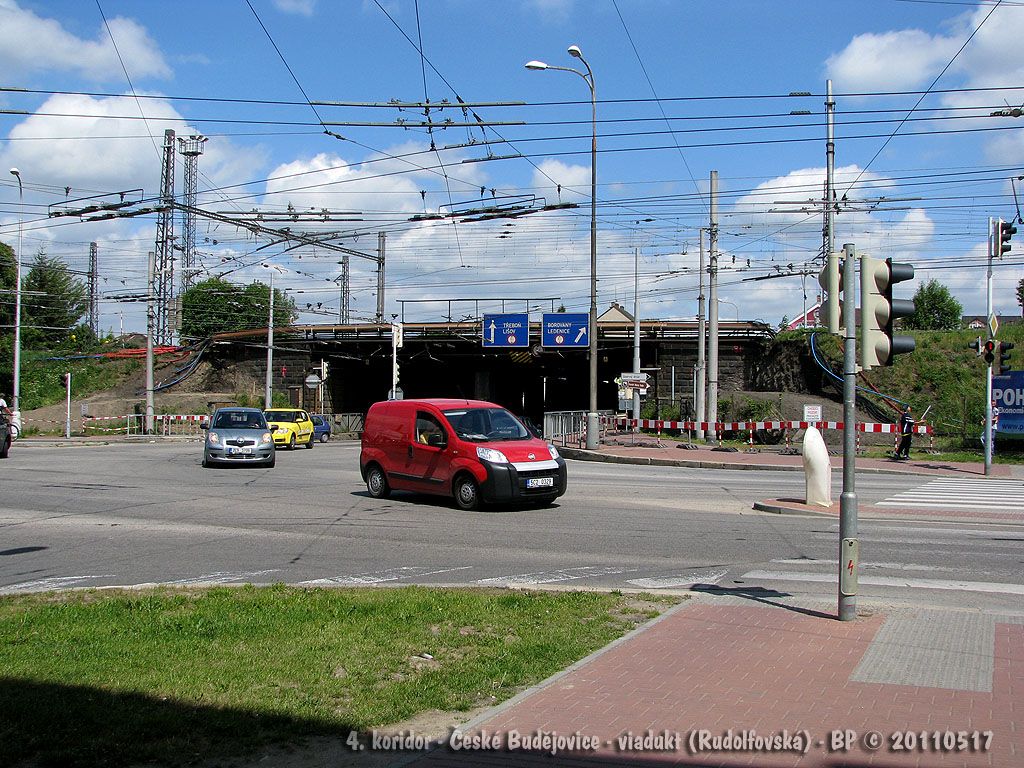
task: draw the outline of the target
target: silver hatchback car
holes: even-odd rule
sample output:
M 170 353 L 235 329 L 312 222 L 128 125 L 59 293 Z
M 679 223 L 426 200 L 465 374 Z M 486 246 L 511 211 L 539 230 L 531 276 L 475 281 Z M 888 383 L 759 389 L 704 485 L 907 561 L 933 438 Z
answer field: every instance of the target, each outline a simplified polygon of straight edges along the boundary
M 274 467 L 276 456 L 273 438 L 262 411 L 255 408 L 229 407 L 215 410 L 210 422 L 204 422 L 201 426 L 207 432 L 202 464 L 205 468 L 220 463 L 258 464 L 267 467 Z

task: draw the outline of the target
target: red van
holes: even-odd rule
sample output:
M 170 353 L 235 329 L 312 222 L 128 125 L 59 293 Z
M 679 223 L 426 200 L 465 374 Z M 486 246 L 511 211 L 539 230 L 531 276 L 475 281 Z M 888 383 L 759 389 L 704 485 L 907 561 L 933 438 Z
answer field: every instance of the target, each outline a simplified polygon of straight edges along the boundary
M 361 446 L 360 469 L 370 495 L 377 499 L 387 497 L 392 489 L 451 496 L 461 509 L 476 509 L 481 502 L 532 502 L 548 505 L 565 492 L 567 480 L 566 465 L 554 446 L 535 436 L 509 411 L 490 402 L 452 399 L 385 400 L 372 404 L 366 416 Z

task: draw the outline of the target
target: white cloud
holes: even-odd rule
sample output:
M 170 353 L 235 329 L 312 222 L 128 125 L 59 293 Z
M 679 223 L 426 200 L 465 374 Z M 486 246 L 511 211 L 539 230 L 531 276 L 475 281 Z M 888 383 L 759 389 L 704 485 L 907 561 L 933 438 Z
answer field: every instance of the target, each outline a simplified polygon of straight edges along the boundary
M 924 31 L 911 29 L 881 33 L 869 33 L 856 36 L 843 51 L 830 57 L 826 63 L 827 70 L 840 90 L 855 91 L 875 91 L 910 88 L 927 83 L 952 56 L 960 45 L 957 41 L 946 37 L 930 35 Z
M 1024 15 L 1013 8 L 996 8 L 990 17 L 991 5 L 982 3 L 976 10 L 951 20 L 949 35 L 933 34 L 917 29 L 893 30 L 855 36 L 842 52 L 832 55 L 826 62 L 826 69 L 840 90 L 895 90 L 929 85 L 948 63 L 953 62 L 939 87 L 948 87 L 958 81 L 967 87 L 984 87 L 1019 82 L 1024 72 L 1024 63 L 1019 55 L 1021 38 L 1024 34 Z M 942 101 L 951 106 L 977 102 L 977 94 L 945 94 Z M 975 35 L 961 52 L 961 47 L 973 31 Z
M 157 77 L 164 78 L 171 76 L 171 71 L 157 45 L 144 28 L 131 19 L 115 17 L 108 20 L 110 35 L 101 25 L 94 40 L 80 38 L 70 33 L 56 20 L 42 17 L 19 6 L 15 0 L 0 0 L 0 29 L 4 30 L 0 43 L 0 69 L 9 78 L 42 71 L 62 71 L 73 72 L 95 81 L 123 81 L 124 73 L 118 58 L 118 51 L 131 78 Z M 116 51 L 110 39 L 111 34 L 118 45 Z
M 581 198 L 589 201 L 592 176 L 590 166 L 570 165 L 554 159 L 549 159 L 540 163 L 538 168 L 534 170 L 532 186 L 545 197 L 548 204 L 563 202 L 578 202 Z
M 316 0 L 274 0 L 274 6 L 280 11 L 284 13 L 292 13 L 302 15 L 307 17 L 312 16 L 315 10 Z
M 168 102 L 157 99 L 143 101 L 147 119 L 130 119 L 137 111 L 136 101 L 126 98 L 97 98 L 81 95 L 53 95 L 38 110 L 13 128 L 0 156 L 0 163 L 21 168 L 24 175 L 34 183 L 72 188 L 72 197 L 76 190 L 109 191 L 142 188 L 149 194 L 158 193 L 161 164 L 160 153 L 165 129 L 174 129 L 179 137 L 197 133 Z M 206 151 L 199 163 L 203 177 L 219 185 L 235 181 L 248 180 L 263 161 L 260 150 L 238 148 L 226 139 L 212 139 L 206 145 Z
M 563 22 L 568 20 L 574 8 L 575 0 L 526 0 L 527 9 L 531 9 L 544 19 L 551 22 Z

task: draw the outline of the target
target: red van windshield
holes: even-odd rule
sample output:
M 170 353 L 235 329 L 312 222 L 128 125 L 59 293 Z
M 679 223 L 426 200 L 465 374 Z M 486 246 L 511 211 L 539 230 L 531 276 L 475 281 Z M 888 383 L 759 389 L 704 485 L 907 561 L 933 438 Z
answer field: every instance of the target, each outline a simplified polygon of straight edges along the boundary
M 466 408 L 462 409 L 442 411 L 455 433 L 464 440 L 475 442 L 522 440 L 530 439 L 532 435 L 514 415 L 502 408 Z

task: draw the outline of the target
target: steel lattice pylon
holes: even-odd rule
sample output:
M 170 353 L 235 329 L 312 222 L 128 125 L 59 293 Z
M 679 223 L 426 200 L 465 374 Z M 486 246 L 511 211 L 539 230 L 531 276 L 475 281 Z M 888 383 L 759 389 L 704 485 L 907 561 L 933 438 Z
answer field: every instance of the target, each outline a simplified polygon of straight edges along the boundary
M 90 255 L 88 279 L 89 279 L 89 310 L 88 314 L 90 327 L 95 335 L 98 337 L 100 332 L 99 325 L 99 287 L 98 264 L 98 246 L 96 242 L 90 242 Z
M 183 201 L 186 207 L 182 212 L 182 258 L 180 272 L 182 293 L 193 285 L 197 274 L 195 252 L 196 217 L 195 210 L 197 203 L 198 156 L 203 153 L 206 137 L 199 135 L 193 135 L 186 138 L 178 138 L 179 150 L 184 158 L 183 189 Z
M 155 246 L 156 272 L 155 276 L 156 292 L 155 342 L 159 345 L 168 345 L 173 343 L 174 330 L 172 320 L 175 292 L 174 288 L 173 223 L 174 190 L 175 136 L 174 130 L 166 129 L 163 150 L 160 201 L 162 209 L 158 215 Z

